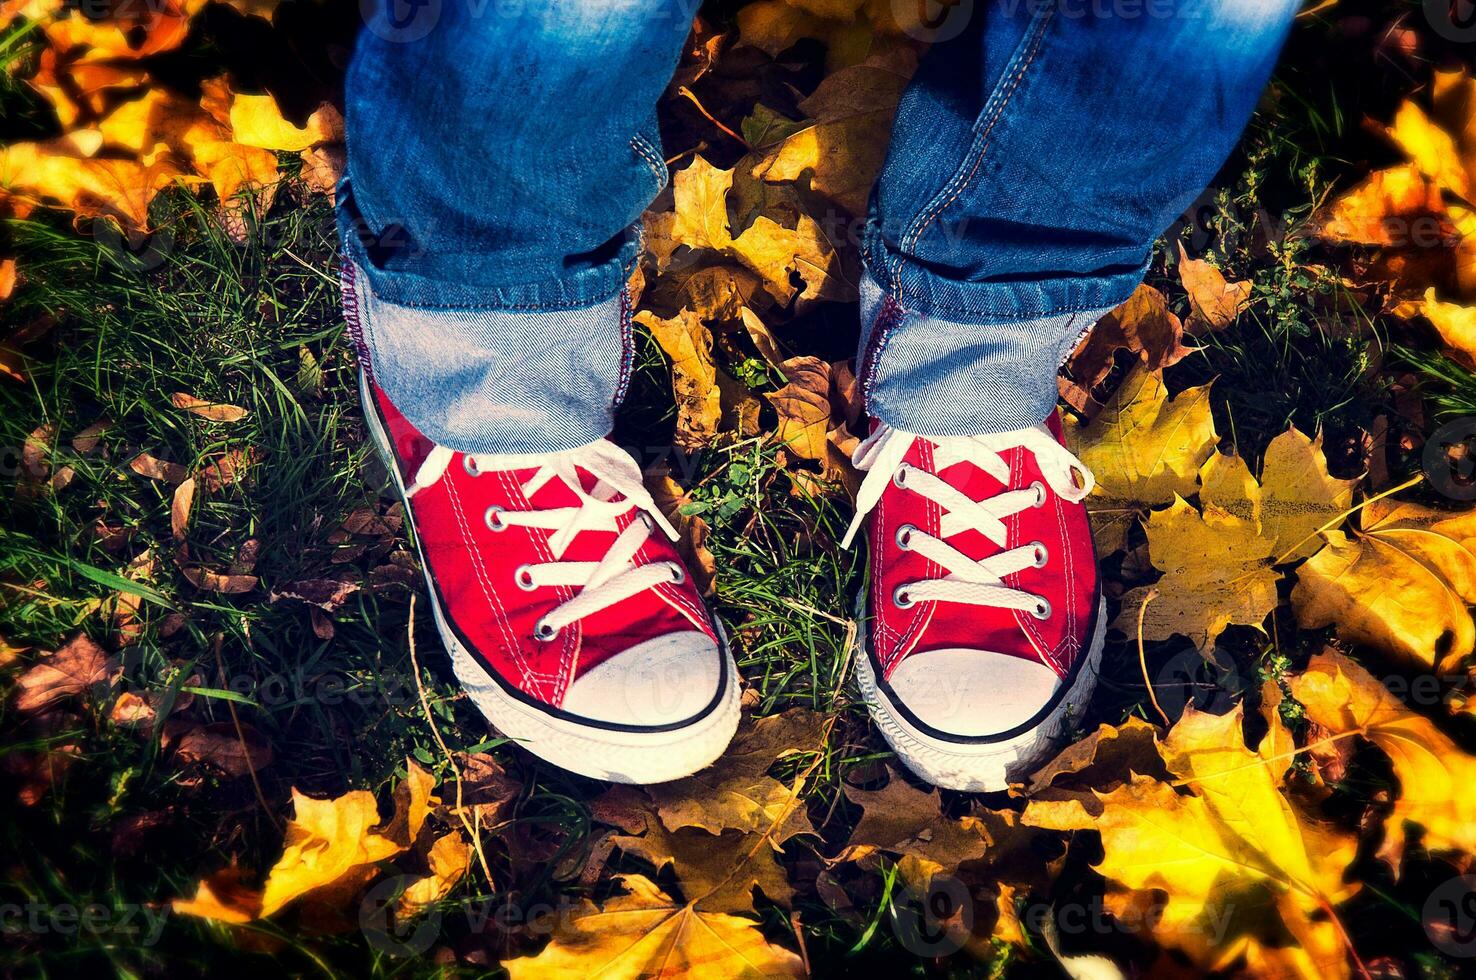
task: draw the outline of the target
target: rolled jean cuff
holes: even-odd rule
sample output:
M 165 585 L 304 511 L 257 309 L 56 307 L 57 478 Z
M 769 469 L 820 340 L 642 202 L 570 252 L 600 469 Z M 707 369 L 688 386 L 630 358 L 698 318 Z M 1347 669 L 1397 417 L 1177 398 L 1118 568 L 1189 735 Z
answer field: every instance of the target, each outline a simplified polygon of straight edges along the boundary
M 1065 275 L 1048 278 L 977 282 L 945 278 L 916 260 L 898 253 L 888 242 L 874 217 L 868 223 L 863 244 L 863 254 L 867 272 L 885 292 L 893 296 L 905 309 L 962 324 L 987 324 L 1043 320 L 1063 314 L 1110 310 L 1125 300 L 1141 282 L 1147 270 L 1151 250 L 1144 248 L 1144 263 L 1134 268 L 1120 267 L 1087 275 Z
M 928 436 L 966 436 L 1012 431 L 1041 424 L 1055 408 L 1058 396 L 1058 368 L 1098 319 L 1117 303 L 1042 316 L 977 323 L 962 323 L 917 313 L 887 293 L 868 270 L 861 282 L 862 335 L 857 357 L 866 409 L 872 416 L 901 431 Z
M 348 327 L 365 370 L 398 410 L 430 440 L 461 452 L 515 454 L 556 452 L 579 447 L 607 435 L 630 378 L 632 349 L 628 296 L 623 286 L 602 301 L 579 308 L 543 310 L 426 307 L 393 303 L 380 295 L 360 265 L 348 257 L 342 265 L 343 304 Z

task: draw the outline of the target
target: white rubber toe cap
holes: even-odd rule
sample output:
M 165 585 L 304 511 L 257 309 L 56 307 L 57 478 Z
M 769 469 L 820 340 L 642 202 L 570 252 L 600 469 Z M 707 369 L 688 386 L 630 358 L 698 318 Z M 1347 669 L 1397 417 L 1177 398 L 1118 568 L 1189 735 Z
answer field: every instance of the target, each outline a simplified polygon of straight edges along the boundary
M 700 631 L 668 634 L 639 644 L 589 669 L 572 684 L 564 699 L 561 709 L 574 715 L 598 721 L 646 727 L 676 724 L 692 719 L 715 701 L 722 681 L 722 655 L 713 640 Z
M 1054 671 L 1037 661 L 981 650 L 950 648 L 913 654 L 905 658 L 887 681 L 894 695 L 923 724 L 950 735 L 987 737 L 1007 732 L 1035 717 L 1051 700 L 1063 683 Z

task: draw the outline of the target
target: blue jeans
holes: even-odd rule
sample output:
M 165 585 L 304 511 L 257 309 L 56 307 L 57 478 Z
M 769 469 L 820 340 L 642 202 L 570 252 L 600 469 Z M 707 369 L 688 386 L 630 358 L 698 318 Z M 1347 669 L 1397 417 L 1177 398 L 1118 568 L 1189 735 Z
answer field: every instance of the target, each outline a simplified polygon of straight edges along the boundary
M 639 251 L 638 218 L 667 180 L 654 109 L 677 64 L 693 10 L 680 0 L 387 0 L 362 31 L 346 80 L 348 167 L 338 200 L 346 258 L 345 306 L 377 383 L 430 438 L 464 452 L 546 452 L 574 447 L 608 434 L 631 367 L 630 317 L 624 286 Z M 859 364 L 869 412 L 897 428 L 930 436 L 1016 429 L 1041 421 L 1056 403 L 1055 370 L 1096 318 L 1126 298 L 1144 274 L 1154 240 L 1214 177 L 1251 114 L 1297 6 L 1296 0 L 977 0 L 958 34 L 933 46 L 900 103 L 887 161 L 871 197 L 864 244 Z

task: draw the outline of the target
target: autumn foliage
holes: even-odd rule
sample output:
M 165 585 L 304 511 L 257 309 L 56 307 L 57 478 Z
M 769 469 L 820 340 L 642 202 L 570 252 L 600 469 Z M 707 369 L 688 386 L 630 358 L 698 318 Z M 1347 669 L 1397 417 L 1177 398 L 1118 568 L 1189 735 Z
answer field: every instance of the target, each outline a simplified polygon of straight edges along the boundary
M 416 692 L 402 712 L 420 736 L 367 750 L 374 733 L 337 729 L 347 763 L 304 788 L 271 778 L 283 763 L 258 706 L 215 686 L 226 671 L 220 632 L 198 624 L 258 603 L 299 616 L 326 649 L 354 602 L 404 610 L 415 575 L 397 506 L 368 503 L 311 523 L 332 554 L 313 575 L 272 579 L 255 525 L 228 549 L 202 530 L 207 507 L 261 487 L 265 454 L 231 440 L 265 404 L 170 386 L 155 393 L 171 429 L 207 434 L 211 450 L 186 464 L 134 439 L 123 416 L 68 430 L 45 388 L 48 334 L 73 311 L 5 321 L 0 386 L 41 393 L 12 494 L 20 518 L 67 497 L 89 460 L 111 459 L 110 480 L 148 489 L 151 510 L 90 517 L 110 568 L 84 563 L 88 597 L 54 636 L 34 630 L 59 584 L 2 572 L 8 795 L 33 814 L 54 802 L 100 740 L 144 755 L 118 786 L 162 772 L 211 839 L 149 901 L 228 950 L 277 956 L 336 936 L 371 936 L 365 915 L 401 940 L 472 900 L 554 883 L 562 904 L 549 923 L 492 923 L 412 950 L 441 966 L 532 976 L 769 976 L 840 972 L 890 931 L 897 962 L 1001 973 L 1060 964 L 1070 975 L 1405 976 L 1413 963 L 1466 963 L 1457 922 L 1421 904 L 1476 859 L 1476 763 L 1469 692 L 1476 656 L 1476 516 L 1464 406 L 1476 401 L 1476 79 L 1434 34 L 1396 18 L 1324 2 L 1298 27 L 1292 64 L 1332 65 L 1354 46 L 1373 64 L 1399 64 L 1399 90 L 1297 131 L 1289 121 L 1307 72 L 1275 82 L 1261 123 L 1209 202 L 1164 241 L 1146 283 L 1102 320 L 1063 367 L 1060 385 L 1069 445 L 1097 477 L 1089 507 L 1113 617 L 1103 694 L 1056 757 L 1006 794 L 969 798 L 923 788 L 887 762 L 846 675 L 856 630 L 841 581 L 826 583 L 833 605 L 758 609 L 760 589 L 734 589 L 761 507 L 844 507 L 858 480 L 849 460 L 864 421 L 853 368 L 858 230 L 897 102 L 924 49 L 897 4 L 868 0 L 755 0 L 701 16 L 661 111 L 672 185 L 643 217 L 645 251 L 631 284 L 676 448 L 736 457 L 760 476 L 714 505 L 716 474 L 648 473 L 651 492 L 682 533 L 684 553 L 731 623 L 750 686 L 739 736 L 717 766 L 677 783 L 636 789 L 560 779 L 485 732 L 452 732 L 455 702 L 426 693 L 443 664 L 404 638 Z M 7 123 L 0 153 L 0 216 L 100 243 L 143 240 L 198 205 L 226 241 L 245 249 L 268 216 L 324 203 L 344 166 L 338 81 L 358 17 L 354 5 L 162 0 L 83 11 L 57 0 L 7 0 L 0 23 L 23 52 L 9 69 L 32 112 Z M 774 617 L 814 614 L 846 637 L 835 683 L 788 691 L 760 641 Z M 280 389 L 311 405 L 353 405 L 345 349 L 302 345 Z M 6 233 L 0 313 L 50 274 Z M 126 819 L 102 806 L 88 818 L 128 843 L 180 817 L 174 804 Z M 176 672 L 165 690 L 139 683 L 127 661 L 142 646 L 166 651 Z M 817 522 L 785 531 L 796 554 L 835 553 L 834 531 Z M 1339 162 L 1330 177 L 1265 147 L 1298 141 Z M 1347 362 L 1356 396 L 1318 400 L 1329 364 Z M 1065 909 L 1100 908 L 1108 926 L 1069 933 Z M 1380 938 L 1390 916 L 1407 926 L 1397 945 Z M 729 552 L 712 532 L 740 514 Z M 1321 62 L 1297 46 L 1342 45 Z M 1408 696 L 1425 679 L 1436 697 Z

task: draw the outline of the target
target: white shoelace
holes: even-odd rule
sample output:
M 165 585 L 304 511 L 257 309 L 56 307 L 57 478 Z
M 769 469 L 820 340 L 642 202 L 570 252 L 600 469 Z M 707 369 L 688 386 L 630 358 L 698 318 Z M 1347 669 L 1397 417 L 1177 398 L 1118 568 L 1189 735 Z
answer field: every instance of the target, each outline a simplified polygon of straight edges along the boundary
M 463 457 L 466 472 L 474 476 L 496 471 L 535 469 L 534 475 L 520 486 L 524 497 L 531 497 L 556 477 L 580 498 L 576 506 L 516 511 L 493 505 L 484 512 L 484 522 L 493 532 L 516 526 L 554 531 L 547 542 L 554 561 L 523 565 L 514 572 L 515 583 L 526 592 L 549 586 L 576 587 L 578 593 L 548 613 L 534 625 L 536 639 L 551 641 L 563 627 L 657 585 L 684 582 L 686 573 L 680 562 L 669 561 L 636 566 L 633 559 L 657 525 L 674 541 L 679 535 L 658 508 L 643 484 L 635 461 L 615 444 L 602 440 L 561 453 L 528 455 L 468 454 Z M 617 531 L 617 518 L 634 508 L 641 512 L 617 536 L 608 552 L 599 562 L 559 560 L 576 535 L 585 530 Z M 439 481 L 455 456 L 455 450 L 436 445 L 417 471 L 405 495 L 409 498 Z M 577 470 L 584 469 L 597 478 L 595 486 L 587 493 Z
M 1044 426 L 998 434 L 960 437 L 922 437 L 880 425 L 855 450 L 852 463 L 867 473 L 858 492 L 855 516 L 841 545 L 848 548 L 869 512 L 876 506 L 889 481 L 938 505 L 942 511 L 938 536 L 930 535 L 907 523 L 898 528 L 895 539 L 898 547 L 917 552 L 948 572 L 944 577 L 903 583 L 894 590 L 893 601 L 901 609 L 929 599 L 1025 611 L 1042 620 L 1051 616 L 1047 599 L 1002 584 L 1004 577 L 1031 567 L 1043 567 L 1050 557 L 1043 543 L 1036 541 L 1002 552 L 977 562 L 944 540 L 968 530 L 978 531 L 1003 549 L 1009 537 L 1005 519 L 1045 503 L 1045 487 L 1038 482 L 976 502 L 940 477 L 903 461 L 916 439 L 932 442 L 937 473 L 957 463 L 968 461 L 1008 486 L 1011 470 L 1001 454 L 1022 447 L 1033 453 L 1046 481 L 1059 497 L 1074 503 L 1085 498 L 1095 485 L 1091 472 L 1071 453 L 1060 445 Z

